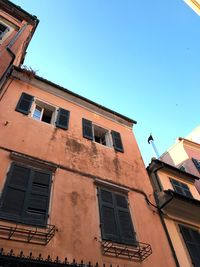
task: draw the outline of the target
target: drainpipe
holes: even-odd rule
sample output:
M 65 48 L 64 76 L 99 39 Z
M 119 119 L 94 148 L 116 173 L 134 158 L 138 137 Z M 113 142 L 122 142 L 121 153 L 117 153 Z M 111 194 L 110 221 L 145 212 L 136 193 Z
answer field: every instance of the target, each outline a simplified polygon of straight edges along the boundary
M 0 83 L 0 90 L 2 86 L 5 81 L 5 80 L 7 76 L 10 72 L 11 68 L 16 57 L 16 56 L 11 49 L 11 48 L 16 41 L 24 31 L 27 28 L 28 24 L 28 23 L 24 24 L 23 26 L 17 33 L 10 42 L 6 48 L 6 49 L 11 56 L 12 59 L 10 63 L 3 76 L 2 78 L 1 76 Z
M 159 209 L 159 213 L 160 219 L 166 235 L 167 239 L 169 243 L 169 245 L 171 249 L 172 253 L 176 266 L 176 267 L 180 267 L 176 254 L 175 249 L 174 249 L 172 241 L 167 229 L 165 222 L 163 218 L 163 214 L 161 209 L 168 203 L 173 199 L 173 195 L 172 198 L 171 198 L 162 205 Z M 161 186 L 157 172 L 159 170 L 163 168 L 163 166 L 160 167 L 155 170 L 154 169 L 155 177 L 155 178 L 160 188 L 161 188 Z M 154 191 L 155 202 L 156 200 L 156 205 L 159 206 L 159 204 L 157 196 L 155 192 Z

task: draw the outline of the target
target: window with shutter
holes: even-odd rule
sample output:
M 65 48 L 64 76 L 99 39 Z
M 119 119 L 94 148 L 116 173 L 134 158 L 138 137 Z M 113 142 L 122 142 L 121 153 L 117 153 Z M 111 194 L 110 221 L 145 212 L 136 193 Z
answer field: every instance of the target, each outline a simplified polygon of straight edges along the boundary
M 126 197 L 117 193 L 108 190 L 103 188 L 98 188 L 99 206 L 100 210 L 101 230 L 102 235 L 102 239 L 125 244 L 134 245 L 137 243 L 134 230 L 127 201 Z
M 200 267 L 200 236 L 199 231 L 196 230 L 182 225 L 179 225 L 180 230 L 187 248 L 191 258 L 192 264 L 193 262 L 194 267 Z
M 124 151 L 121 138 L 120 133 L 113 131 L 110 132 L 110 131 L 100 126 L 93 123 L 93 122 L 83 118 L 82 120 L 83 128 L 83 137 L 88 139 L 105 146 L 111 147 L 113 146 L 114 147 L 116 151 L 124 152 Z M 111 133 L 112 135 L 112 141 L 111 138 Z
M 193 197 L 187 184 L 181 182 L 174 179 L 170 178 L 170 181 L 174 189 L 174 191 L 180 194 L 190 198 L 194 198 Z
M 9 28 L 7 26 L 0 22 L 0 41 L 2 39 L 5 34 L 9 31 Z
M 28 167 L 13 163 L 8 174 L 6 182 L 4 188 L 1 200 L 0 207 L 0 218 L 8 219 L 23 223 L 29 224 L 40 225 L 44 225 L 47 223 L 49 202 L 51 183 L 51 173 L 45 171 L 37 170 Z
M 200 173 L 200 160 L 199 160 L 192 158 L 192 160 L 195 166 Z

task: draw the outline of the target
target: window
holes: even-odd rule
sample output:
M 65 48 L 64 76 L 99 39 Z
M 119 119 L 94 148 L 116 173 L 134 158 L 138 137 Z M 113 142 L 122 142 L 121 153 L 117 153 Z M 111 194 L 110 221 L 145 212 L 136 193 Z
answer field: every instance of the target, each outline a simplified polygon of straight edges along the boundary
M 4 219 L 13 220 L 17 222 L 28 224 L 39 225 L 45 225 L 47 222 L 51 183 L 51 173 L 46 171 L 34 169 L 19 164 L 13 163 L 9 171 L 0 202 L 0 217 Z
M 5 34 L 9 31 L 9 28 L 0 22 L 0 41 L 2 39 Z
M 52 124 L 59 128 L 61 128 L 67 130 L 68 128 L 70 112 L 69 111 L 62 108 L 55 109 L 57 108 L 34 98 L 33 96 L 23 92 L 18 102 L 16 107 L 16 111 L 17 111 L 28 116 L 30 112 L 32 118 L 36 120 L 46 122 L 44 123 Z
M 107 146 L 111 147 L 113 142 L 113 147 L 114 147 L 116 151 L 123 152 L 124 152 L 123 146 L 120 133 L 113 131 L 109 132 L 109 131 L 99 126 L 94 124 L 90 121 L 85 119 L 82 120 L 83 126 L 83 137 L 101 144 L 105 146 Z M 111 141 L 112 139 L 112 143 Z
M 170 178 L 171 183 L 174 189 L 174 191 L 180 194 L 190 198 L 194 198 L 193 197 L 187 184 L 180 182 L 174 179 Z
M 182 164 L 179 168 L 180 170 L 186 172 L 186 169 Z
M 136 240 L 131 218 L 127 201 L 126 196 L 108 190 L 103 188 L 98 188 L 98 193 L 100 213 L 102 239 L 112 241 L 118 243 L 120 243 L 132 245 L 136 245 L 137 241 Z
M 200 236 L 199 231 L 196 230 L 182 225 L 179 225 L 180 230 L 187 248 L 191 258 L 192 262 L 194 266 L 195 267 L 199 267 L 200 265 Z
M 192 158 L 192 160 L 195 166 L 200 173 L 200 160 L 199 160 Z

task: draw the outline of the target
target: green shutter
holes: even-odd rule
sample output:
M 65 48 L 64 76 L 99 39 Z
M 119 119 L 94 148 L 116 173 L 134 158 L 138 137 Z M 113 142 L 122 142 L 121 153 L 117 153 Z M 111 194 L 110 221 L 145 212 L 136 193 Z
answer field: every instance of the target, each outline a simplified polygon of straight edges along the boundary
M 51 183 L 51 174 L 47 172 L 35 171 L 37 170 L 32 170 L 32 181 L 30 187 L 29 193 L 27 199 L 26 205 L 24 213 L 24 222 L 28 223 L 33 224 L 45 225 L 47 223 L 48 215 L 49 202 Z
M 94 139 L 93 136 L 93 131 L 92 122 L 83 118 L 82 121 L 83 133 L 83 137 L 89 139 L 89 140 L 93 140 Z
M 20 98 L 16 107 L 16 111 L 17 111 L 26 115 L 28 115 L 30 111 L 32 103 L 34 99 L 34 97 L 33 96 L 26 93 L 22 93 L 21 97 Z
M 99 202 L 100 210 L 101 227 L 102 239 L 111 241 L 118 242 L 120 241 L 119 236 L 117 221 L 114 204 L 113 196 L 112 192 L 110 192 L 104 189 L 98 189 Z
M 14 164 L 13 163 L 9 172 L 3 192 L 1 200 L 1 204 L 0 213 L 1 217 L 11 219 L 20 220 L 23 215 L 24 208 L 25 206 L 26 196 L 30 180 L 30 169 L 19 165 Z
M 60 108 L 59 107 L 56 123 L 56 127 L 61 128 L 67 130 L 68 128 L 69 120 L 70 112 L 67 110 Z
M 134 245 L 137 243 L 136 240 L 130 213 L 128 206 L 127 200 L 125 196 L 114 194 L 116 206 L 118 222 L 120 235 L 121 242 L 124 243 L 132 245 Z
M 123 152 L 124 152 L 123 146 L 120 133 L 119 133 L 115 131 L 111 131 L 112 138 L 113 142 L 113 145 L 116 151 Z

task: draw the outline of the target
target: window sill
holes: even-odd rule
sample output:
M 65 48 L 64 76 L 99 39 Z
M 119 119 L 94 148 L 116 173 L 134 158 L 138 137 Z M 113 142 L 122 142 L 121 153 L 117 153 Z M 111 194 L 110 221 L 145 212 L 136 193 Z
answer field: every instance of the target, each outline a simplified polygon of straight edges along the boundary
M 149 244 L 138 242 L 134 245 L 129 245 L 116 243 L 111 241 L 102 241 L 101 243 L 102 247 L 102 251 L 105 256 L 113 256 L 119 258 L 133 260 L 138 261 L 142 261 L 144 260 L 152 254 L 152 250 L 150 244 Z

